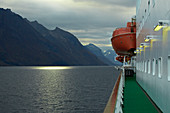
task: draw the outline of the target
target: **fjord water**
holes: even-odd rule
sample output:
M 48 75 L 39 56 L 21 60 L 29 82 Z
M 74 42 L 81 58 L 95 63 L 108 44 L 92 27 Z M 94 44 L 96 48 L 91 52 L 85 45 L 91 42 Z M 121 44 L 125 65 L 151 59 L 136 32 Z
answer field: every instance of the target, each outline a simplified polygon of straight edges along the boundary
M 91 66 L 75 67 L 77 66 L 73 67 L 0 67 L 0 112 L 5 113 L 43 113 L 41 112 L 48 113 L 102 113 L 106 105 L 119 73 L 114 67 L 104 66 L 106 67 L 98 66 L 99 67 Z

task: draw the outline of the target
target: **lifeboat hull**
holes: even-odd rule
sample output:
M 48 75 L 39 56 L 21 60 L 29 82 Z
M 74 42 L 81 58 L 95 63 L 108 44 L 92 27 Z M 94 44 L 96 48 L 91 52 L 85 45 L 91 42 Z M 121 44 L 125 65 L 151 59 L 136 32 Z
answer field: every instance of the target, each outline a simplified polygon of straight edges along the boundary
M 124 62 L 124 58 L 125 56 L 118 56 L 117 55 L 116 60 L 122 63 Z M 126 62 L 130 61 L 131 59 L 131 57 L 127 57 L 126 55 L 125 61 Z
M 124 56 L 117 56 L 116 59 L 118 61 L 122 63 L 123 63 L 124 59 Z
M 136 48 L 136 33 L 131 33 L 131 32 L 129 33 L 125 33 L 114 36 L 113 37 L 111 40 L 113 48 L 118 55 L 129 55 L 133 54 L 133 53 Z

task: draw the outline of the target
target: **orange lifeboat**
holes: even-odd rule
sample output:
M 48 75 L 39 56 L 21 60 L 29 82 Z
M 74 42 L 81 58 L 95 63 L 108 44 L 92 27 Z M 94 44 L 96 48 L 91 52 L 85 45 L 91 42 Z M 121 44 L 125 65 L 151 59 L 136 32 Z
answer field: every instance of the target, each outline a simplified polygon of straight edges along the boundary
M 124 56 L 117 56 L 116 59 L 118 61 L 122 63 L 123 63 L 124 59 Z
M 118 56 L 117 55 L 116 60 L 122 63 L 124 62 L 124 58 L 125 56 Z M 126 56 L 125 60 L 125 62 L 127 62 L 131 60 L 131 57 Z
M 127 25 L 127 27 L 121 28 L 117 28 L 113 33 L 111 41 L 112 43 L 113 48 L 118 55 L 124 55 L 122 56 L 127 55 L 132 56 L 134 55 L 134 51 L 136 48 L 136 22 L 133 22 L 133 19 L 132 22 L 128 22 Z

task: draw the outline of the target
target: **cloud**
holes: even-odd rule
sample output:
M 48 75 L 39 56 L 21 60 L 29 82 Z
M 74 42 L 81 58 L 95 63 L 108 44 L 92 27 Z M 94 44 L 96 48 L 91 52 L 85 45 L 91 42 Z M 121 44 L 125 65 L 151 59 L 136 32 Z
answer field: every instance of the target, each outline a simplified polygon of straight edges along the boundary
M 104 39 L 109 40 L 107 43 L 110 44 L 110 39 L 113 31 L 116 27 L 120 27 L 125 26 L 127 21 L 130 21 L 130 18 L 134 15 L 136 11 L 135 8 L 136 0 L 0 0 L 0 7 L 6 8 L 10 8 L 15 12 L 32 21 L 35 20 L 40 21 L 38 22 L 42 24 L 45 26 L 50 29 L 54 29 L 56 26 L 69 31 L 79 38 L 82 42 L 86 39 L 93 39 L 90 41 L 97 39 Z M 104 44 L 107 42 L 103 41 L 98 41 L 98 43 L 94 42 L 97 44 Z
M 103 5 L 110 5 L 115 6 L 115 5 L 119 6 L 128 7 L 135 7 L 136 5 L 136 0 L 73 0 L 76 2 L 89 2 Z
M 79 29 L 84 27 L 86 29 L 94 27 L 108 27 L 114 26 L 123 25 L 124 21 L 128 19 L 129 15 L 133 16 L 135 11 L 133 7 L 121 7 L 116 5 L 116 4 L 120 4 L 124 1 L 122 0 L 115 0 L 117 1 L 111 0 L 102 1 L 104 0 L 87 0 L 84 2 L 85 0 L 73 0 L 75 1 L 69 0 L 49 0 L 37 0 L 11 0 L 9 1 L 5 0 L 1 0 L 1 4 L 2 6 L 11 8 L 14 11 L 31 20 L 35 20 L 36 19 L 41 22 L 47 27 L 51 29 L 55 28 L 57 26 L 64 28 L 75 29 Z M 125 3 L 122 4 L 126 4 L 126 1 L 135 1 L 133 0 L 124 0 Z M 93 1 L 93 5 L 91 2 L 89 1 Z
M 88 45 L 86 44 L 92 43 L 100 47 L 104 47 L 104 46 L 108 47 L 112 47 L 111 44 L 110 39 L 100 40 L 102 39 L 94 39 L 96 40 L 85 38 L 80 38 L 82 39 L 78 39 L 82 42 L 83 45 Z

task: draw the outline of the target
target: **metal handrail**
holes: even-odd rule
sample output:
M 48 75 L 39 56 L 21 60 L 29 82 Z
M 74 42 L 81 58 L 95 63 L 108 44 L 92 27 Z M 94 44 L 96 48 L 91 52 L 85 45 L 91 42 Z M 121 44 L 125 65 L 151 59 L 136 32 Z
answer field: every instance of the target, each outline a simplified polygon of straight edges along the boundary
M 121 78 L 122 72 L 121 72 L 116 82 L 111 95 L 109 99 L 107 104 L 103 113 L 114 113 L 116 108 L 116 104 L 118 95 L 119 86 Z

